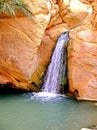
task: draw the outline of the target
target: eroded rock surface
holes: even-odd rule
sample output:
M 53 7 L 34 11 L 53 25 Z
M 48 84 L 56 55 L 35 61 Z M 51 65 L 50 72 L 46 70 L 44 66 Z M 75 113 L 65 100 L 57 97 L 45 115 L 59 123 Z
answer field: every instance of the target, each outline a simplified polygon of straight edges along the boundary
M 52 49 L 54 48 L 56 41 L 61 33 L 67 30 L 68 26 L 64 23 L 63 23 L 59 15 L 59 7 L 57 3 L 57 1 L 52 1 L 46 0 L 48 1 L 42 0 L 43 1 L 35 0 L 31 1 L 31 0 L 27 1 L 25 0 L 25 1 L 29 6 L 33 14 L 34 15 L 30 18 L 25 17 L 20 14 L 20 16 L 16 17 L 1 17 L 0 20 L 0 57 L 1 55 L 0 62 L 0 82 L 1 84 L 8 83 L 15 84 L 16 88 L 22 88 L 22 89 L 38 91 L 37 87 L 40 83 L 41 77 L 42 77 L 46 67 L 50 60 L 51 52 L 52 54 Z
M 95 2 L 97 1 L 90 1 L 90 3 L 87 1 L 83 2 L 91 5 L 92 9 L 91 12 L 89 12 L 88 16 L 84 19 L 83 24 L 71 30 L 70 31 L 70 35 L 71 39 L 69 43 L 69 49 L 68 47 L 69 56 L 68 54 L 69 62 L 69 90 L 79 99 L 93 100 L 97 100 L 97 61 L 96 63 L 97 59 L 97 38 L 96 21 L 96 13 L 95 9 L 96 4 Z M 95 14 L 95 18 L 94 16 Z
M 39 47 L 44 34 L 46 28 L 47 28 L 50 18 L 50 11 L 51 5 L 49 1 L 42 0 L 42 5 L 40 1 L 33 1 L 32 5 L 31 3 L 30 3 L 33 14 L 33 15 L 31 18 L 21 17 L 18 16 L 17 18 L 12 17 L 6 18 L 1 18 L 0 21 L 0 76 L 1 78 L 0 83 L 11 83 L 16 85 L 18 87 L 16 88 L 21 88 L 29 90 L 33 90 L 34 89 L 32 85 L 31 87 L 31 80 L 30 82 L 31 75 L 35 69 L 36 69 L 38 64 L 37 53 Z

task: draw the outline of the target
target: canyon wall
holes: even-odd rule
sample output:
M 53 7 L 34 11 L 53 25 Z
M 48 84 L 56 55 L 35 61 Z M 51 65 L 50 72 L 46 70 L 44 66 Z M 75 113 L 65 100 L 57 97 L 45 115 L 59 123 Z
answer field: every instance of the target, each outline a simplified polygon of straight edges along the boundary
M 9 83 L 14 84 L 14 87 L 29 90 L 35 91 L 39 91 L 40 88 L 38 87 L 41 83 L 43 76 L 51 57 L 52 51 L 60 34 L 68 30 L 70 39 L 68 46 L 68 70 L 69 88 L 69 92 L 79 99 L 97 100 L 97 81 L 96 77 L 97 73 L 96 68 L 97 68 L 96 63 L 97 55 L 96 57 L 97 46 L 96 48 L 97 39 L 96 37 L 97 35 L 96 27 L 97 28 L 96 16 L 97 4 L 96 0 L 40 0 L 42 1 L 36 0 L 25 0 L 25 2 L 29 7 L 33 15 L 29 18 L 23 16 L 11 17 L 5 18 L 7 17 L 0 17 L 0 75 L 0 83 L 3 84 Z
M 71 39 L 69 43 L 68 52 L 69 52 L 68 56 L 69 74 L 69 89 L 74 95 L 76 97 L 79 99 L 92 100 L 97 100 L 97 22 L 96 17 L 97 11 L 97 4 L 96 0 L 86 1 L 81 1 L 85 4 L 91 5 L 90 6 L 89 10 L 89 14 L 84 18 L 81 25 L 77 27 L 70 30 L 70 35 Z M 80 17 L 80 14 L 79 15 Z

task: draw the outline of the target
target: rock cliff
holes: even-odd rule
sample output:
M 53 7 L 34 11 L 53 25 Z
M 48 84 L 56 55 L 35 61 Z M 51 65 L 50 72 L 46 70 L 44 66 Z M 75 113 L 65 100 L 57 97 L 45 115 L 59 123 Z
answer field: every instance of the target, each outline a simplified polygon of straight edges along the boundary
M 0 83 L 3 84 L 9 83 L 14 84 L 16 88 L 19 88 L 28 90 L 39 91 L 38 87 L 45 71 L 48 63 L 49 63 L 51 54 L 59 35 L 64 31 L 69 30 L 70 41 L 68 47 L 68 64 L 69 76 L 68 74 L 69 82 L 69 91 L 73 94 L 79 99 L 97 100 L 97 86 L 96 88 L 97 82 L 97 67 L 96 63 L 97 55 L 96 57 L 97 47 L 96 45 L 97 41 L 97 20 L 96 16 L 97 12 L 97 4 L 96 0 L 40 0 L 42 1 L 36 0 L 25 0 L 25 2 L 29 7 L 33 14 L 31 18 L 23 17 L 25 16 L 9 17 L 0 17 L 0 75 Z
M 96 10 L 97 2 L 92 0 L 90 1 L 83 1 L 85 0 L 81 1 L 85 6 L 89 6 L 88 9 L 89 13 L 84 18 L 82 24 L 77 27 L 70 30 L 70 35 L 71 39 L 69 43 L 68 52 L 69 52 L 68 56 L 69 76 L 69 90 L 79 99 L 97 100 L 97 62 L 96 64 L 97 56 L 97 37 L 96 39 L 97 34 L 96 23 L 97 25 L 96 14 L 97 14 Z

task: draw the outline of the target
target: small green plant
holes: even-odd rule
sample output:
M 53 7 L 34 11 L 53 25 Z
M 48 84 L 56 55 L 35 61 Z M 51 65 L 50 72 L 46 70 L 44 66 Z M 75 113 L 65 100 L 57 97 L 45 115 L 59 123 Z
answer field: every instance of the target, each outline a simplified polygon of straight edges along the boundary
M 20 11 L 26 15 L 26 16 L 30 16 L 32 14 L 30 10 L 29 11 L 28 7 L 24 2 L 24 0 L 0 0 L 0 13 L 4 15 L 5 14 L 6 15 L 7 14 L 11 15 L 16 16 L 16 12 L 19 11 Z

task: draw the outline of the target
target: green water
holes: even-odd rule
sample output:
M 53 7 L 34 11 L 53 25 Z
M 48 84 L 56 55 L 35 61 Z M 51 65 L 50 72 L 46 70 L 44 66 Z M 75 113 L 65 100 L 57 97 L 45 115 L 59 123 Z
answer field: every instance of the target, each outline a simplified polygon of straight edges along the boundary
M 41 98 L 33 98 L 33 95 L 31 94 L 19 94 L 15 95 L 9 94 L 11 95 L 1 95 L 0 98 L 0 130 L 80 130 L 80 128 L 89 126 L 97 124 L 97 107 L 94 102 L 78 101 L 70 98 L 64 97 L 57 97 L 50 100 L 45 99 Z

